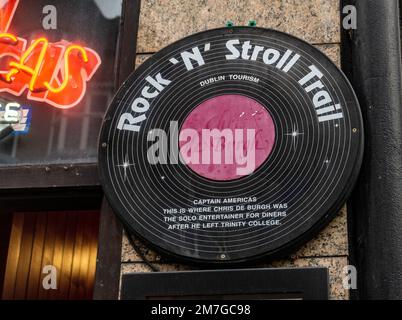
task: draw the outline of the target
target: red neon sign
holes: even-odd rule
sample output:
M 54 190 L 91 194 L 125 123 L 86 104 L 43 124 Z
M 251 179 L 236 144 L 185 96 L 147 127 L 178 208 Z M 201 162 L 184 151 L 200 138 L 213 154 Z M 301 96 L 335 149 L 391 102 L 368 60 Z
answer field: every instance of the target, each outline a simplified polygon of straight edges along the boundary
M 27 99 L 46 103 L 60 109 L 68 109 L 77 105 L 85 95 L 87 83 L 95 74 L 101 63 L 100 57 L 94 50 L 71 43 L 63 40 L 56 43 L 50 43 L 45 37 L 34 40 L 29 46 L 26 40 L 7 32 L 20 0 L 9 0 L 0 9 L 0 59 L 6 66 L 5 70 L 0 70 L 0 92 L 6 92 L 19 97 L 28 90 Z

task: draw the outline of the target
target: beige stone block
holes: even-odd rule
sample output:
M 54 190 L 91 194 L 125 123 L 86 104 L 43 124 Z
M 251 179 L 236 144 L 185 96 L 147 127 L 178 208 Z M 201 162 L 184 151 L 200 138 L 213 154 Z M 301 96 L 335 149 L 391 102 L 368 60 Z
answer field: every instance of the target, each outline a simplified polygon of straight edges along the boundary
M 152 271 L 146 264 L 142 263 L 123 263 L 121 267 L 121 274 L 135 273 L 139 273 L 152 272 Z
M 134 250 L 130 243 L 126 234 L 124 232 L 123 236 L 122 249 L 122 262 L 142 262 L 143 260 L 140 255 L 137 251 L 140 251 L 142 256 L 146 258 L 147 261 L 154 262 L 160 262 L 164 259 L 158 254 L 146 246 L 137 239 L 133 238 L 137 250 Z
M 340 212 L 330 224 L 326 227 L 313 239 L 304 245 L 292 255 L 293 258 L 302 257 L 312 257 L 335 256 L 348 256 L 348 244 L 347 221 L 347 214 L 346 205 Z
M 329 57 L 340 69 L 341 66 L 341 62 L 340 45 L 338 44 L 327 44 L 325 45 L 316 45 L 316 47 Z
M 311 43 L 340 43 L 339 0 L 274 0 L 270 1 L 262 0 L 196 0 L 192 1 L 184 0 L 142 0 L 141 5 L 141 10 L 137 51 L 141 53 L 152 53 L 184 37 L 200 31 L 225 26 L 227 21 L 231 21 L 238 25 L 247 25 L 250 20 L 256 20 L 257 26 L 271 28 L 292 34 Z

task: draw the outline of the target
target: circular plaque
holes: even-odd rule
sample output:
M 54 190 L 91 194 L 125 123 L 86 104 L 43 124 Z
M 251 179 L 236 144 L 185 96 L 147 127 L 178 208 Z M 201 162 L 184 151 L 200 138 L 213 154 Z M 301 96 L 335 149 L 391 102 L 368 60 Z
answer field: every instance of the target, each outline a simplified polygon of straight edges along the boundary
M 333 218 L 346 200 L 358 175 L 363 154 L 363 126 L 357 99 L 348 81 L 339 69 L 319 50 L 305 42 L 287 34 L 268 29 L 245 27 L 235 27 L 205 31 L 183 39 L 165 48 L 151 57 L 136 70 L 121 87 L 107 111 L 100 138 L 99 161 L 101 181 L 106 195 L 112 207 L 128 229 L 157 250 L 184 259 L 204 263 L 218 264 L 239 263 L 267 256 L 276 257 L 283 255 L 309 239 Z

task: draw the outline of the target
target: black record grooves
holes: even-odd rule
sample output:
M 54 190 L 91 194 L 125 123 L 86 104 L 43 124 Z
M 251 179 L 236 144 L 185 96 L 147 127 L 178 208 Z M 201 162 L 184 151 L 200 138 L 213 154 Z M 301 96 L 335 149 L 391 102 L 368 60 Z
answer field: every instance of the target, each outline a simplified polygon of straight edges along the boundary
M 287 34 L 268 29 L 245 27 L 235 27 L 205 31 L 183 39 L 165 48 L 151 57 L 132 74 L 120 89 L 106 114 L 100 138 L 99 165 L 102 185 L 112 208 L 130 230 L 157 250 L 185 260 L 207 263 L 239 263 L 262 257 L 283 255 L 309 239 L 334 217 L 346 200 L 357 177 L 361 162 L 363 149 L 363 128 L 358 102 L 350 85 L 340 70 L 320 51 L 307 43 Z M 228 180 L 214 180 L 198 173 L 176 159 L 173 152 L 179 147 L 171 121 L 177 122 L 179 130 L 189 115 L 198 107 L 210 99 L 224 96 L 247 98 L 264 107 L 271 117 L 275 131 L 272 149 L 265 161 L 251 174 Z M 167 136 L 167 150 L 172 153 L 163 158 L 167 163 L 151 164 L 148 158 L 150 147 L 159 140 L 148 140 L 163 129 Z

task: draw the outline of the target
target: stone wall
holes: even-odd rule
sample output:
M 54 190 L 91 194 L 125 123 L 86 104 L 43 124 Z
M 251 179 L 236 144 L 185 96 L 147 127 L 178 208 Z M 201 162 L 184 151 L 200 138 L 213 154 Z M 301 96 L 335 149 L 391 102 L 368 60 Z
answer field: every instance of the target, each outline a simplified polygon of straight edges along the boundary
M 136 65 L 140 64 L 158 50 L 185 36 L 204 30 L 225 26 L 227 21 L 231 21 L 238 25 L 247 25 L 249 20 L 255 20 L 258 26 L 272 28 L 292 34 L 303 39 L 316 46 L 329 56 L 336 64 L 340 65 L 340 37 L 339 0 L 231 0 L 142 0 L 137 51 L 138 55 Z M 253 267 L 314 267 L 319 266 L 328 267 L 330 274 L 330 295 L 332 299 L 348 299 L 348 291 L 343 289 L 342 282 L 343 275 L 342 270 L 348 263 L 348 253 L 346 208 L 343 208 L 337 217 L 314 239 L 295 252 L 287 259 L 270 263 L 261 263 Z M 133 272 L 150 272 L 150 269 L 133 249 L 124 235 L 122 254 L 122 274 Z M 160 256 L 136 241 L 145 258 L 161 271 L 193 270 L 190 266 L 178 264 L 168 258 Z

